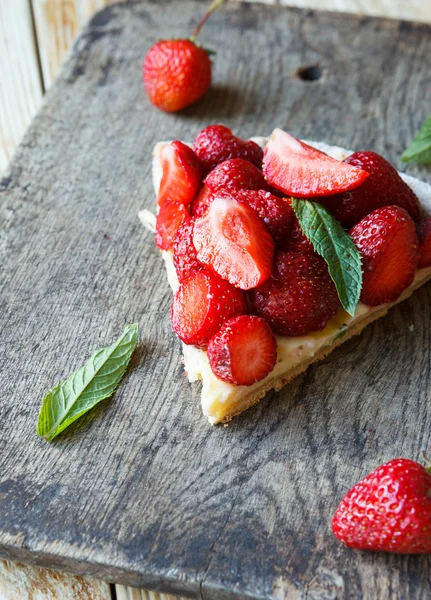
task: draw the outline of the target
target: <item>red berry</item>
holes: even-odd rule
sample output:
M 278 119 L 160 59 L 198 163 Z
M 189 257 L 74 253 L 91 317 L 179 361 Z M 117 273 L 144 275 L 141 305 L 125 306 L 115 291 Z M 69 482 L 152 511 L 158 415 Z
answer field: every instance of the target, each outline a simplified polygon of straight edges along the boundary
M 240 158 L 236 158 L 227 160 L 217 165 L 207 176 L 205 180 L 205 185 L 214 193 L 223 190 L 231 189 L 264 190 L 268 188 L 268 184 L 264 178 L 262 173 L 257 167 L 247 160 Z
M 208 172 L 215 168 L 219 163 L 232 158 L 242 158 L 247 160 L 260 168 L 262 164 L 263 151 L 254 141 L 245 141 L 234 135 L 231 130 L 222 125 L 211 125 L 202 130 L 197 136 L 194 141 L 193 149 L 204 167 L 205 171 Z
M 168 199 L 176 201 L 185 205 L 189 205 L 196 194 L 201 184 L 201 168 L 198 159 L 192 150 L 180 141 L 174 141 L 164 147 L 161 153 L 162 176 L 157 199 L 159 206 Z
M 277 353 L 277 343 L 274 335 L 265 320 L 256 316 L 243 315 L 229 320 L 222 327 L 210 340 L 208 346 L 208 357 L 211 368 L 215 375 L 223 381 L 236 385 L 250 386 L 266 377 L 273 369 L 276 363 Z
M 365 217 L 351 229 L 350 234 L 362 257 L 363 277 L 363 283 L 361 295 L 361 301 L 370 306 L 374 306 L 395 301 L 399 296 L 413 281 L 419 258 L 419 244 L 413 221 L 404 209 L 394 206 L 386 206 L 378 209 Z
M 289 252 L 280 252 L 276 257 L 273 275 L 263 284 L 249 293 L 252 311 L 265 318 L 276 333 L 288 336 L 298 336 L 321 330 L 335 314 L 340 305 L 335 286 L 329 275 L 326 263 L 317 256 L 293 251 Z
M 172 247 L 176 233 L 181 224 L 190 219 L 189 213 L 185 205 L 177 201 L 169 199 L 163 202 L 157 215 L 155 241 L 157 246 L 163 250 L 168 250 Z
M 196 249 L 198 260 L 237 287 L 245 290 L 257 286 L 271 275 L 274 250 L 274 243 L 269 232 L 254 210 L 248 206 L 228 197 L 217 197 L 211 202 L 207 211 L 203 216 L 196 219 L 193 232 L 193 243 Z
M 283 199 L 275 196 L 269 192 L 262 190 L 233 190 L 229 193 L 238 201 L 246 204 L 255 210 L 259 217 L 264 222 L 274 241 L 277 247 L 285 247 L 291 231 L 294 214 L 289 202 Z
M 173 330 L 184 343 L 202 348 L 206 347 L 209 340 L 220 328 L 226 320 L 247 312 L 247 305 L 244 294 L 229 283 L 216 275 L 206 270 L 192 271 L 181 284 L 174 297 L 171 309 L 171 318 Z
M 188 39 L 177 39 L 175 40 L 162 40 L 153 45 L 148 51 L 145 57 L 143 67 L 143 75 L 144 87 L 151 102 L 160 109 L 169 112 L 175 112 L 188 106 L 203 96 L 211 84 L 211 63 L 207 52 Z
M 180 283 L 187 277 L 192 270 L 201 270 L 205 267 L 196 259 L 196 251 L 193 245 L 192 237 L 193 233 L 194 219 L 192 218 L 181 225 L 176 233 L 173 245 L 173 261 L 177 276 Z
M 210 189 L 204 184 L 201 188 L 199 192 L 192 202 L 190 207 L 191 215 L 196 217 L 201 216 L 205 213 L 208 208 L 209 204 L 213 199 L 214 197 Z
M 379 467 L 359 482 L 348 492 L 339 505 L 332 520 L 332 529 L 336 537 L 349 547 L 357 549 L 412 554 L 431 553 L 431 475 L 423 466 L 411 460 L 398 458 Z
M 420 218 L 420 208 L 418 199 L 410 188 L 401 178 L 395 169 L 382 156 L 370 151 L 362 151 L 353 154 L 345 159 L 345 163 L 364 170 L 369 173 L 369 177 L 357 188 L 322 200 L 322 204 L 327 208 L 347 230 L 357 223 L 365 216 L 380 207 L 391 205 L 396 205 L 406 210 L 415 222 Z
M 265 149 L 263 164 L 263 172 L 266 179 L 271 185 L 288 195 L 309 198 L 329 195 L 358 187 L 369 176 L 365 171 L 336 160 L 304 143 L 298 140 L 289 134 L 279 129 L 275 129 Z
M 308 238 L 303 234 L 298 221 L 297 217 L 293 213 L 292 225 L 289 237 L 283 247 L 284 250 L 295 251 L 307 254 L 315 254 L 314 248 Z
M 417 228 L 420 247 L 420 259 L 418 265 L 419 269 L 420 268 L 431 266 L 431 216 L 428 216 L 423 220 L 419 223 Z

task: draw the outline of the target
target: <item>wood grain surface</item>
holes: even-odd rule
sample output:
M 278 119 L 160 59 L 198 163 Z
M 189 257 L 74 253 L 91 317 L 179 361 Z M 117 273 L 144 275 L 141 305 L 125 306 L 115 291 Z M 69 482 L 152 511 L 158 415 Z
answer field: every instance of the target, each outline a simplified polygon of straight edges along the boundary
M 376 465 L 397 455 L 416 458 L 431 441 L 429 331 L 431 290 L 430 285 L 283 390 L 235 420 L 229 427 L 209 427 L 199 410 L 199 385 L 190 386 L 183 375 L 179 345 L 171 334 L 168 313 L 170 294 L 159 254 L 136 218 L 138 208 L 154 206 L 150 168 L 152 145 L 160 138 L 190 139 L 208 122 L 225 122 L 244 136 L 267 134 L 278 125 L 297 135 L 357 149 L 368 147 L 386 155 L 398 167 L 401 152 L 428 113 L 430 28 L 420 25 L 255 5 L 233 5 L 210 21 L 201 42 L 218 49 L 213 90 L 201 103 L 175 116 L 158 112 L 146 102 L 140 83 L 141 57 L 155 36 L 180 35 L 188 28 L 198 2 L 160 2 L 138 1 L 113 6 L 96 15 L 81 37 L 38 117 L 29 130 L 0 189 L 2 215 L 0 272 L 2 311 L 2 361 L 0 365 L 0 556 L 176 594 L 213 598 L 428 598 L 430 557 L 387 556 L 346 550 L 333 538 L 328 524 L 336 504 L 348 487 Z M 93 349 L 117 338 L 125 322 L 140 321 L 141 340 L 128 375 L 116 394 L 49 446 L 33 433 L 41 398 L 48 387 L 80 365 Z M 294 75 L 301 66 L 320 64 L 324 74 L 318 82 L 303 81 Z M 411 166 L 410 172 L 430 181 L 429 171 Z

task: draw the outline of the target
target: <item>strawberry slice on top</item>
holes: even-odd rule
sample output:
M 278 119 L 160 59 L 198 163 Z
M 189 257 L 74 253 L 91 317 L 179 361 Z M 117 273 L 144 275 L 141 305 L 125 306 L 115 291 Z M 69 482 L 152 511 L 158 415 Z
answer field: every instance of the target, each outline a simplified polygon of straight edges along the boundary
M 255 211 L 248 205 L 237 201 L 231 197 L 217 196 L 209 205 L 207 212 L 201 217 L 197 218 L 193 230 L 193 244 L 196 250 L 197 259 L 203 264 L 217 273 L 236 287 L 245 290 L 255 287 L 264 281 L 271 275 L 273 263 L 274 249 L 274 242 L 268 230 Z
M 265 149 L 263 163 L 263 172 L 266 180 L 274 187 L 287 194 L 302 198 L 310 198 L 330 195 L 356 188 L 368 178 L 369 174 L 364 170 L 334 159 L 322 152 L 304 143 L 278 128 L 273 131 Z
M 192 149 L 180 141 L 174 141 L 164 147 L 161 153 L 162 178 L 161 179 L 157 201 L 159 207 L 167 200 L 172 200 L 185 205 L 189 205 L 198 191 L 200 187 L 202 179 L 201 167 L 198 159 Z

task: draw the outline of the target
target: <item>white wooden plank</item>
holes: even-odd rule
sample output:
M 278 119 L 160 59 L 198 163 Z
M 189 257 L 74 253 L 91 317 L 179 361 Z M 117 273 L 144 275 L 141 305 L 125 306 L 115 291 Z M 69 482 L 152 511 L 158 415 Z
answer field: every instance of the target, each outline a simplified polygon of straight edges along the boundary
M 59 68 L 65 57 L 70 46 L 78 34 L 81 28 L 96 11 L 113 2 L 113 0 L 31 0 L 33 8 L 42 70 L 45 88 L 47 89 L 52 85 Z
M 165 594 L 160 594 L 156 592 L 152 592 L 135 588 L 117 585 L 116 588 L 116 592 L 117 600 L 182 600 L 176 596 Z
M 1 76 L 0 91 L 0 173 L 4 170 L 16 147 L 19 143 L 29 123 L 39 107 L 42 96 L 42 90 L 30 9 L 27 0 L 1 1 L 0 2 L 0 72 Z
M 111 600 L 110 586 L 106 583 L 87 577 L 82 577 L 61 573 L 51 570 L 5 561 L 0 561 L 0 600 L 84 600 Z

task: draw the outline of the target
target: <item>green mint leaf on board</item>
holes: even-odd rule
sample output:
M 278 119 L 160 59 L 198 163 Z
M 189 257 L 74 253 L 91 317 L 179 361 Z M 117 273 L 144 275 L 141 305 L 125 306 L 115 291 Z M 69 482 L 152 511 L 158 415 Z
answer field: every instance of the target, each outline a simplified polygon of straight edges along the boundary
M 431 164 L 431 114 L 430 114 L 410 145 L 404 152 L 401 158 L 403 162 L 414 162 L 424 164 Z
M 137 343 L 138 324 L 126 325 L 120 338 L 110 346 L 99 349 L 88 359 L 82 367 L 47 393 L 42 402 L 37 425 L 37 434 L 50 441 L 77 419 L 103 400 L 111 396 L 121 381 Z
M 353 317 L 357 304 L 359 300 L 362 284 L 361 258 L 358 250 L 350 237 L 335 218 L 320 204 L 306 200 L 292 198 L 292 207 L 299 222 L 300 228 L 312 245 L 315 251 L 326 261 L 330 275 L 334 282 L 343 308 Z

